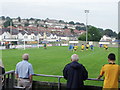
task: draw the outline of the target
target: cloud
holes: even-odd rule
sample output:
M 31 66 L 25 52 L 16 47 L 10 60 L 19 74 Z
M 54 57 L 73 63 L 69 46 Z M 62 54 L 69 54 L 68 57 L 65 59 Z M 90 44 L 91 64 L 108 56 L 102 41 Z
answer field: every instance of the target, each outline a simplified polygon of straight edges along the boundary
M 89 9 L 90 10 L 89 17 L 89 24 L 106 28 L 111 28 L 115 30 L 117 30 L 117 11 L 117 1 L 119 0 L 4 0 L 0 1 L 1 2 L 2 2 L 2 5 L 1 4 L 0 7 L 2 6 L 2 10 L 1 8 L 0 10 L 0 14 L 2 15 L 13 17 L 17 17 L 19 16 L 23 18 L 27 18 L 34 17 L 43 19 L 50 18 L 57 19 L 61 19 L 67 21 L 74 21 L 85 22 L 85 15 L 84 11 L 85 9 Z M 1 10 L 3 11 L 2 14 L 1 14 Z

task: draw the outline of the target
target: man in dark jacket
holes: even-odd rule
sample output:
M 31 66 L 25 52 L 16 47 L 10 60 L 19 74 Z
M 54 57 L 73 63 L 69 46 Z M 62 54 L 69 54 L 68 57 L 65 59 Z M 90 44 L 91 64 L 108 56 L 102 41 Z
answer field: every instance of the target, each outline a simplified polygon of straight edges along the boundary
M 88 78 L 88 73 L 84 66 L 82 64 L 78 63 L 79 58 L 78 55 L 74 54 L 71 56 L 71 60 L 72 62 L 66 65 L 63 71 L 63 75 L 64 77 L 67 81 L 67 86 L 68 90 L 73 90 L 71 89 L 75 90 L 79 90 L 80 88 L 84 88 L 84 82 L 82 82 Z
M 4 74 L 5 73 L 5 69 L 1 66 L 0 67 L 0 75 Z
M 3 84 L 3 77 L 2 76 L 5 72 L 5 71 L 4 67 L 0 66 L 0 90 L 2 90 Z

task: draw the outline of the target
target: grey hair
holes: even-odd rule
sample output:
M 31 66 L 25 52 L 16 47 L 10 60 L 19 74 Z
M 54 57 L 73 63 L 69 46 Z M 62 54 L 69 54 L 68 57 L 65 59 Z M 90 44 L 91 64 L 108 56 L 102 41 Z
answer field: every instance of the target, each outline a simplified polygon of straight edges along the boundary
M 28 60 L 29 58 L 29 54 L 25 53 L 24 55 L 23 53 L 22 59 L 24 60 Z
M 71 57 L 71 60 L 74 61 L 78 61 L 79 59 L 78 55 L 77 54 L 73 54 Z

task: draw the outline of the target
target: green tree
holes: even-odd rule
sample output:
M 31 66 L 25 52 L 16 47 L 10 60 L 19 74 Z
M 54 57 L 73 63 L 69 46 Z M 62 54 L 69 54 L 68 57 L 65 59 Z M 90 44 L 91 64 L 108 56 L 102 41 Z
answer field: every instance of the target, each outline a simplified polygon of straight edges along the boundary
M 112 37 L 113 35 L 113 37 L 117 35 L 118 34 L 114 34 L 116 33 L 111 30 L 112 29 L 107 29 L 104 31 L 104 35 L 109 35 L 107 36 Z
M 71 21 L 68 23 L 74 25 L 74 23 L 75 22 Z
M 86 30 L 86 28 L 84 27 L 76 26 L 75 29 L 80 30 Z
M 36 20 L 34 18 L 30 18 L 29 20 Z
M 63 29 L 68 29 L 67 25 L 66 27 L 65 25 Z
M 59 23 L 66 23 L 62 20 L 59 20 Z
M 5 20 L 5 17 L 3 16 L 1 16 L 1 20 Z
M 74 29 L 70 29 L 71 33 L 74 34 Z
M 29 23 L 25 23 L 24 25 L 25 27 L 31 25 Z
M 17 18 L 19 22 L 21 22 L 21 18 L 19 17 Z
M 74 23 L 77 25 L 80 25 L 80 23 L 78 22 Z
M 3 26 L 5 27 L 12 26 L 10 25 L 14 26 L 13 22 L 10 20 L 8 20 L 2 24 L 4 25 Z
M 79 36 L 81 37 L 78 37 L 78 40 L 85 41 L 86 41 L 86 33 L 83 34 Z M 88 33 L 88 42 L 91 37 L 90 33 L 89 35 Z
M 88 36 L 88 40 L 93 41 L 99 41 L 101 38 L 102 37 L 100 31 L 98 30 L 99 29 L 93 26 L 90 26 L 88 29 L 88 34 L 92 35 L 91 36 L 90 39 Z
M 6 17 L 6 21 L 11 21 L 11 18 L 10 17 Z
M 44 25 L 40 25 L 40 27 L 44 27 Z
M 99 30 L 101 35 L 103 36 L 104 34 L 104 30 L 102 28 L 98 28 L 98 30 Z
M 116 37 L 117 39 L 117 33 L 115 32 L 113 32 L 113 37 Z

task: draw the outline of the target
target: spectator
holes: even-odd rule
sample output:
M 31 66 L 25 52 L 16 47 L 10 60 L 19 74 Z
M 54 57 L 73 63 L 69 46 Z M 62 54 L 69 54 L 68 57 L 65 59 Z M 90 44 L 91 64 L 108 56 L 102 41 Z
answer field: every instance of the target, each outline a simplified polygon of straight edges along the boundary
M 21 87 L 25 87 L 25 90 L 31 90 L 32 88 L 32 75 L 34 74 L 33 71 L 32 65 L 28 62 L 29 56 L 29 54 L 23 54 L 22 58 L 23 60 L 16 65 L 16 69 L 15 74 L 16 74 L 16 78 L 18 78 L 18 86 Z
M 0 90 L 3 88 L 4 84 L 4 80 L 3 76 L 0 76 Z M 3 75 L 5 72 L 5 70 L 3 66 L 0 66 L 0 75 Z
M 5 70 L 1 59 L 0 62 L 0 75 L 4 74 L 5 72 Z
M 120 74 L 120 66 L 116 64 L 115 65 L 115 61 L 116 57 L 115 59 L 115 54 L 111 53 L 108 55 L 108 60 L 109 64 L 105 64 L 102 68 L 100 72 L 100 74 L 97 79 L 100 79 L 104 74 L 105 79 L 104 80 L 103 90 L 109 89 L 108 90 L 110 89 L 111 90 L 118 90 L 118 83 L 120 82 L 118 82 Z
M 78 90 L 81 88 L 84 88 L 84 82 L 82 82 L 88 78 L 88 73 L 84 66 L 82 64 L 78 63 L 79 58 L 78 55 L 74 54 L 71 56 L 71 60 L 72 62 L 66 65 L 63 71 L 63 75 L 64 77 L 67 81 L 67 89 L 70 90 L 75 90 L 73 89 Z
M 0 66 L 0 75 L 4 74 L 5 72 L 5 71 L 4 67 Z
M 6 72 L 5 71 L 4 67 L 2 63 L 2 60 L 0 60 L 0 85 L 0 90 L 2 90 L 2 89 L 4 85 L 4 80 L 3 76 L 1 76 L 2 75 Z

